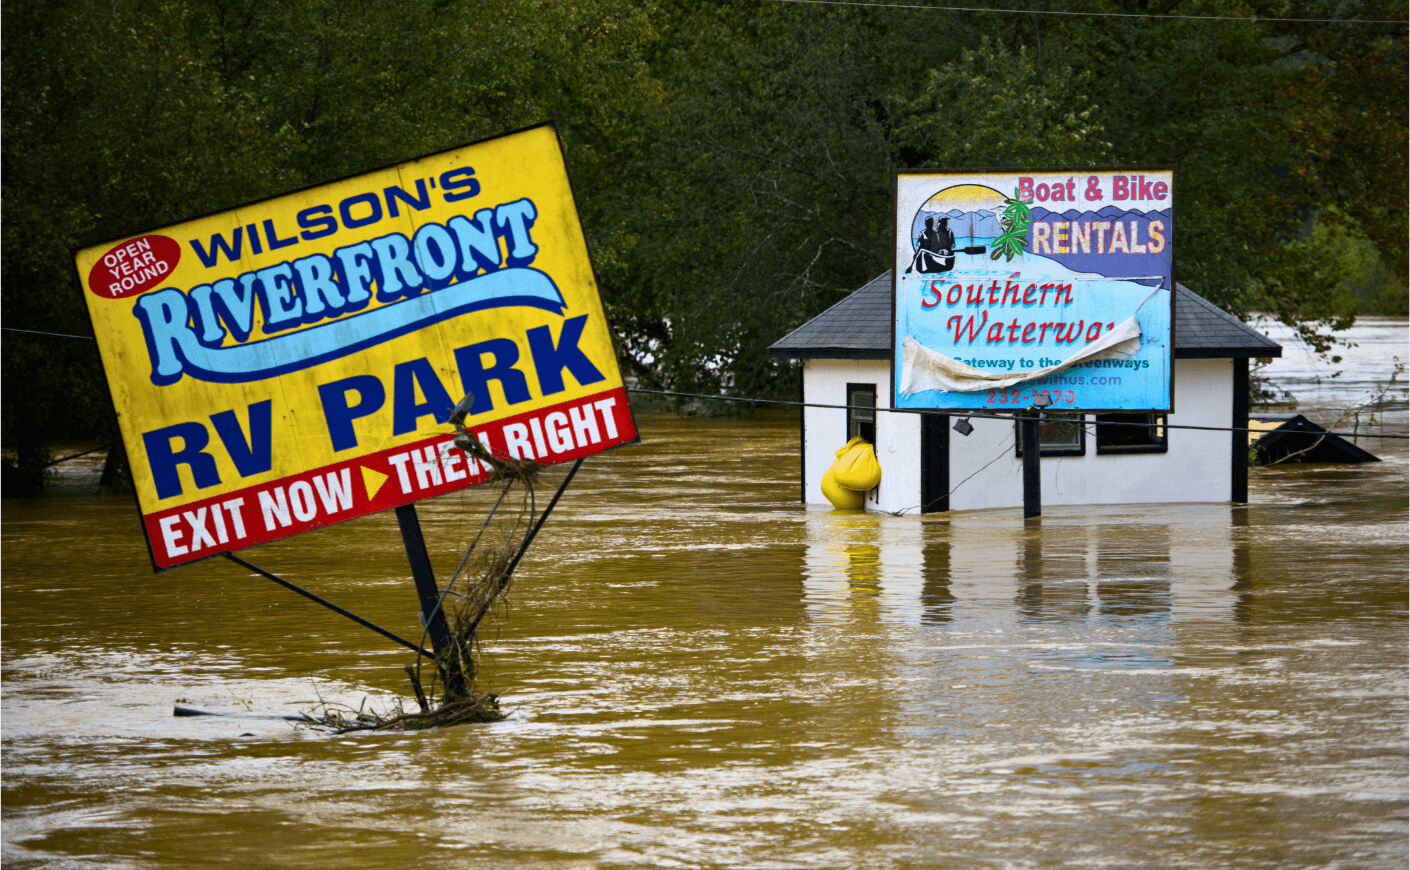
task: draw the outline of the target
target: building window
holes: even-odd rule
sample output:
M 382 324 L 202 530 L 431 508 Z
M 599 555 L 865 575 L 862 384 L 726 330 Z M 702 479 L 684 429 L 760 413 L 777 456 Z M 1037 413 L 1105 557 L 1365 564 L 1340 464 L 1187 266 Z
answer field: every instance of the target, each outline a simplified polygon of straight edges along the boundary
M 1040 456 L 1085 456 L 1085 438 L 1084 417 L 1079 414 L 1055 413 L 1043 413 L 1039 423 L 1039 434 Z M 1015 420 L 1015 432 L 1016 456 L 1023 457 L 1021 420 Z
M 1168 452 L 1168 444 L 1165 414 L 1155 413 L 1112 413 L 1096 415 L 1095 437 L 1097 446 L 1097 455 L 1160 453 Z
M 848 410 L 847 415 L 847 441 L 859 436 L 869 443 L 876 444 L 876 404 L 877 394 L 875 384 L 848 384 L 846 389 Z

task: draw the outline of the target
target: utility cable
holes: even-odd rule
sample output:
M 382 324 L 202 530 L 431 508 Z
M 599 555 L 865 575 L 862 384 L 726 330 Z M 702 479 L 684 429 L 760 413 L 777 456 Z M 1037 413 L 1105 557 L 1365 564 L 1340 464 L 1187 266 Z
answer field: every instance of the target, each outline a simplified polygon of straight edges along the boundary
M 963 480 L 951 487 L 948 492 L 931 500 L 923 505 L 915 505 L 887 513 L 893 516 L 902 516 L 908 511 L 923 508 L 948 498 L 966 483 L 1003 457 L 1008 454 L 1010 446 L 1014 443 L 1016 436 L 1011 435 L 1003 443 L 999 452 L 988 462 L 972 473 Z
M 921 11 L 975 12 L 980 13 L 1079 17 L 1100 17 L 1169 20 L 1185 20 L 1348 24 L 1384 24 L 1405 25 L 1408 21 L 1396 19 L 1383 20 L 1327 18 L 1301 18 L 1266 16 L 1229 16 L 1054 10 L 1045 10 L 960 6 L 941 6 L 871 2 L 859 0 L 773 0 L 779 2 L 809 5 L 842 6 Z
M 55 337 L 85 340 L 96 340 L 93 336 L 42 331 L 24 329 L 7 327 L 0 327 L 0 331 Z
M 1008 413 L 991 413 L 961 409 L 913 409 L 818 403 L 691 393 L 635 388 L 626 388 L 626 392 L 673 397 L 795 407 L 911 414 L 942 414 L 952 416 L 977 419 L 1012 420 L 1016 414 L 1025 413 L 1026 409 L 1017 409 Z M 1171 424 L 1166 422 L 1163 428 L 1202 431 L 1225 432 L 1264 432 L 1267 430 L 1245 427 L 1222 427 L 1185 424 Z M 1346 437 L 1368 437 L 1399 440 L 1410 440 L 1410 435 L 1387 434 L 1369 435 L 1365 433 L 1329 432 L 1325 434 Z M 1148 428 L 1153 424 L 1147 422 L 1103 421 L 1102 425 L 1139 427 Z
M 704 394 L 634 388 L 627 388 L 627 392 L 683 398 L 695 398 L 700 399 L 829 409 L 878 411 L 882 412 L 927 414 L 942 413 L 979 419 L 1011 419 L 1013 414 L 989 414 L 961 409 L 919 409 L 875 408 L 863 406 L 838 405 Z M 1215 427 L 1167 423 L 1165 428 L 1203 431 L 1258 432 L 1265 431 L 1242 427 Z M 0 327 L 4 331 L 78 339 L 94 340 L 91 336 L 87 336 Z M 1410 440 L 1410 435 L 1383 434 L 1370 436 L 1359 433 L 1335 432 L 1330 431 L 1325 434 L 1343 437 L 1372 437 L 1397 440 Z M 1152 424 L 1115 421 L 1103 421 L 1103 425 L 1147 427 Z M 823 2 L 823 0 L 776 0 L 776 2 Z M 941 8 L 937 7 L 915 7 L 920 8 Z M 853 4 L 858 5 L 878 5 L 874 4 Z

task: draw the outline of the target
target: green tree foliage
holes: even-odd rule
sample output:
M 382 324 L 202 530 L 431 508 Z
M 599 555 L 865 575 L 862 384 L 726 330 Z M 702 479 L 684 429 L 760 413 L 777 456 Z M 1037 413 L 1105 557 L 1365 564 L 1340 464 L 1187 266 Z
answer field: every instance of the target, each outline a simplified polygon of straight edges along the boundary
M 764 395 L 790 390 L 790 369 L 767 356 L 767 345 L 890 266 L 890 202 L 894 170 L 908 166 L 1009 165 L 1029 161 L 1101 162 L 1107 152 L 1079 73 L 1043 73 L 1028 52 L 981 39 L 976 50 L 963 50 L 955 39 L 897 26 L 898 16 L 765 5 L 692 5 L 690 15 L 679 15 L 662 68 L 668 99 L 645 117 L 654 133 L 630 195 L 635 240 L 621 283 L 604 282 L 632 367 L 652 382 L 687 391 L 716 389 L 722 372 L 732 373 L 739 394 Z
M 1111 159 L 1111 146 L 1104 138 L 1098 107 L 1091 98 L 1095 77 L 1092 72 L 1077 72 L 1067 66 L 1044 68 L 1025 44 L 1011 50 L 986 36 L 975 50 L 963 50 L 957 60 L 927 70 L 920 95 L 901 104 L 902 127 L 899 132 L 910 151 L 930 165 L 941 167 L 1099 165 Z
M 1406 266 L 1406 26 L 1345 23 L 1030 15 L 797 5 L 756 0 L 665 0 L 631 5 L 601 0 L 430 0 L 361 4 L 319 0 L 56 0 L 3 0 L 3 250 L 0 307 L 7 328 L 88 332 L 72 249 L 551 119 L 559 125 L 603 292 L 627 368 L 651 385 L 709 391 L 730 372 L 741 395 L 788 394 L 795 373 L 766 354 L 768 344 L 889 266 L 890 198 L 896 169 L 1030 165 L 1163 164 L 1177 167 L 1177 277 L 1237 314 L 1261 309 L 1322 336 L 1368 304 L 1403 303 Z M 92 346 L 8 332 L 4 344 L 4 443 L 40 467 L 46 439 L 111 436 L 111 415 Z M 1405 19 L 1405 0 L 1181 0 L 1051 0 L 1045 10 L 1251 17 Z
M 629 125 L 610 122 L 640 65 L 617 50 L 642 40 L 614 38 L 637 20 L 597 3 L 567 8 L 552 2 L 463 3 L 438 0 L 356 4 L 319 0 L 194 0 L 164 3 L 85 0 L 41 4 L 28 0 L 3 3 L 3 278 L 3 321 L 8 328 L 86 334 L 90 331 L 71 252 L 80 247 L 403 160 L 559 115 L 568 117 L 572 141 L 618 142 Z M 116 430 L 93 344 L 7 333 L 4 343 L 3 439 L 32 485 L 46 462 L 42 444 L 58 438 L 115 438 Z M 584 96 L 561 84 L 580 83 Z
M 1118 162 L 1176 165 L 1179 203 L 1176 249 L 1177 278 L 1233 312 L 1272 311 L 1317 345 L 1327 347 L 1327 330 L 1346 328 L 1357 311 L 1353 299 L 1326 286 L 1327 257 L 1343 257 L 1348 246 L 1370 243 L 1403 283 L 1406 266 L 1406 26 L 1300 21 L 1171 20 L 1104 18 L 1054 21 L 1046 27 L 1045 51 L 1093 77 L 1095 96 Z M 1170 12 L 1198 16 L 1406 20 L 1405 2 L 1374 0 L 1347 5 L 1318 1 L 1298 3 L 1204 1 L 1170 6 Z M 1331 221 L 1344 231 L 1317 243 L 1318 259 L 1294 255 L 1306 250 L 1316 227 Z M 1109 11 L 1137 11 L 1112 4 Z
M 883 103 L 875 97 L 880 75 L 864 34 L 849 22 L 821 23 L 808 16 L 780 15 L 768 8 L 743 16 L 709 8 L 677 22 L 663 64 L 667 73 L 665 99 L 644 115 L 651 134 L 637 160 L 634 184 L 620 191 L 620 210 L 636 243 L 622 253 L 624 267 L 605 284 L 614 321 L 626 328 L 624 345 L 634 369 L 652 382 L 685 390 L 713 389 L 721 372 L 733 371 L 739 392 L 769 391 L 779 372 L 763 349 L 791 327 L 881 270 L 888 250 L 883 241 L 892 163 Z
M 276 174 L 258 125 L 261 107 L 247 92 L 225 86 L 194 50 L 184 7 L 156 5 L 139 11 L 126 4 L 70 3 L 51 8 L 34 2 L 4 5 L 3 211 L 2 320 L 8 327 L 81 334 L 90 332 L 70 252 L 76 246 L 211 208 L 210 190 L 224 189 L 227 203 L 237 202 L 243 191 L 270 192 L 293 180 Z M 9 334 L 3 344 L 5 446 L 16 449 L 25 484 L 33 484 L 45 461 L 40 445 L 51 438 L 111 436 L 115 430 L 93 343 Z

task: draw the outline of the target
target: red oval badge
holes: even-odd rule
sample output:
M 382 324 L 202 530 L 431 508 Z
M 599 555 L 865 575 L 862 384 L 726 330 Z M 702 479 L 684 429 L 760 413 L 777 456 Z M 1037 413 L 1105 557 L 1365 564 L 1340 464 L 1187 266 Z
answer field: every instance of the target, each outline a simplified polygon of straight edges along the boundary
M 181 254 L 180 244 L 172 238 L 155 234 L 149 234 L 117 245 L 104 255 L 91 269 L 88 281 L 89 290 L 101 298 L 110 299 L 127 297 L 139 294 L 157 285 L 175 270 Z

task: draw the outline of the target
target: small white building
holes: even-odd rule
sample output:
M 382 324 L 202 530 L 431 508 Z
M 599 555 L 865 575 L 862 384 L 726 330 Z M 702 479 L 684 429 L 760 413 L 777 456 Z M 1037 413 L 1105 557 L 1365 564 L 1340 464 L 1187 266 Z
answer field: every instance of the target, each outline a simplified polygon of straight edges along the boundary
M 882 483 L 866 497 L 867 509 L 906 513 L 1022 507 L 1022 464 L 1018 426 L 1013 419 L 976 419 L 961 413 L 886 412 L 891 394 L 892 275 L 889 270 L 772 345 L 770 354 L 803 362 L 802 502 L 827 505 L 820 486 L 838 448 L 858 433 L 874 444 L 882 469 Z M 1180 284 L 1175 297 L 1174 410 L 1171 414 L 1045 414 L 1041 430 L 1041 484 L 1043 505 L 1179 502 L 1244 502 L 1247 498 L 1248 435 L 1228 429 L 1248 427 L 1250 358 L 1281 357 L 1281 346 Z M 1177 426 L 1211 427 L 1215 430 L 1168 428 Z

